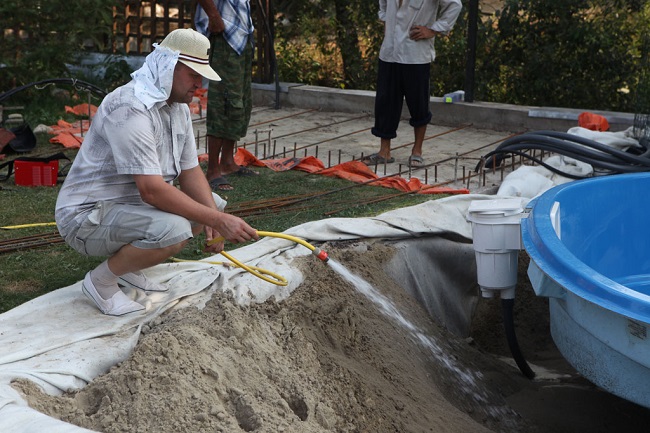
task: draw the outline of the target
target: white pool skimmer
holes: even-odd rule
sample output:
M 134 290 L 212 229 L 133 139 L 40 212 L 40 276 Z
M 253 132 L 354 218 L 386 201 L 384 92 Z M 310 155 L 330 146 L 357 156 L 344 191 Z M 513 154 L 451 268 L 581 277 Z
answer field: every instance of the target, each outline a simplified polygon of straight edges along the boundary
M 478 283 L 483 297 L 488 298 L 494 297 L 496 291 L 502 299 L 514 299 L 517 280 L 518 254 L 522 247 L 520 225 L 520 221 L 525 215 L 521 199 L 496 199 L 492 200 L 476 200 L 471 202 L 468 211 L 467 220 L 472 223 L 473 244 L 476 258 Z

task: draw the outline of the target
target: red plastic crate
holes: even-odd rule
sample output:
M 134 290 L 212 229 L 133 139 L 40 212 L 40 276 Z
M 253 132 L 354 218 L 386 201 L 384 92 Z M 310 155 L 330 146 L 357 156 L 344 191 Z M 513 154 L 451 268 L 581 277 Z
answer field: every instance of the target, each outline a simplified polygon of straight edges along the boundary
M 58 170 L 59 165 L 58 160 L 47 162 L 24 161 L 16 160 L 14 163 L 14 170 L 15 184 L 22 186 L 55 186 L 57 182 Z

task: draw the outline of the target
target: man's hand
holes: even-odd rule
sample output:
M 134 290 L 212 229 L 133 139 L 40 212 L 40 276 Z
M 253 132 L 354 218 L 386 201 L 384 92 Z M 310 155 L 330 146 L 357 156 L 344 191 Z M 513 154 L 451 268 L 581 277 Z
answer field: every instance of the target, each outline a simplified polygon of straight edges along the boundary
M 416 40 L 430 39 L 440 34 L 440 33 L 430 29 L 425 26 L 412 26 L 409 32 L 409 36 L 412 40 Z
M 212 240 L 217 239 L 222 237 L 220 233 L 211 227 L 205 225 L 204 230 L 206 237 L 206 245 L 204 249 L 205 252 L 216 254 L 222 252 L 225 246 L 223 240 L 219 242 L 210 243 Z
M 213 227 L 217 231 L 228 241 L 233 243 L 237 243 L 249 241 L 253 239 L 258 241 L 259 237 L 257 231 L 248 225 L 245 221 L 238 217 L 225 213 L 220 213 L 219 217 Z
M 209 23 L 208 28 L 211 34 L 220 34 L 224 32 L 225 30 L 225 25 L 221 17 L 218 13 L 214 15 L 209 17 Z
M 205 12 L 208 17 L 208 29 L 209 33 L 216 34 L 222 33 L 225 29 L 225 25 L 219 12 L 214 1 L 212 0 L 198 0 L 198 2 Z

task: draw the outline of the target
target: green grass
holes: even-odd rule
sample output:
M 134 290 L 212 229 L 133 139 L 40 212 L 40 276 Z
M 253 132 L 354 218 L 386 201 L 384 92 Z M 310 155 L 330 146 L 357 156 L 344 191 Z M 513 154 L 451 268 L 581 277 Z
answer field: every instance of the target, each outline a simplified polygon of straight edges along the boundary
M 235 190 L 221 194 L 228 202 L 227 211 L 240 216 L 258 230 L 280 232 L 305 222 L 335 217 L 358 217 L 373 216 L 389 210 L 412 205 L 440 197 L 429 195 L 404 194 L 392 189 L 355 184 L 349 181 L 296 171 L 276 172 L 266 168 L 259 168 L 260 175 L 252 177 L 230 177 Z M 63 243 L 42 247 L 23 249 L 12 252 L 0 253 L 0 314 L 33 298 L 81 280 L 86 272 L 102 261 L 105 257 L 84 257 Z M 55 204 L 60 185 L 53 187 L 15 187 L 13 177 L 0 184 L 0 226 L 46 223 L 53 222 Z M 45 226 L 0 231 L 0 241 L 11 240 L 36 234 L 53 233 L 57 227 Z M 192 241 L 177 258 L 188 259 L 198 259 L 209 256 L 203 252 L 204 238 L 202 234 Z M 45 156 L 60 152 L 62 148 L 47 141 L 48 137 L 40 136 L 37 148 L 27 156 Z M 284 199 L 285 205 L 273 207 L 272 199 Z M 65 150 L 66 155 L 73 159 L 77 151 Z M 242 245 L 226 244 L 226 251 L 237 248 Z

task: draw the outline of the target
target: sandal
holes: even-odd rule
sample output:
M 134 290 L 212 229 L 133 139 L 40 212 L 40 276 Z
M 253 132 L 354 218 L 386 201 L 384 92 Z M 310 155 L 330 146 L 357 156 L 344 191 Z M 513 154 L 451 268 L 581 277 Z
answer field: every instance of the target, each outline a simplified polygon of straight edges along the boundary
M 230 183 L 225 177 L 221 176 L 213 179 L 209 180 L 209 184 L 213 191 L 228 191 L 233 190 L 233 188 Z
M 227 176 L 233 175 L 240 176 L 255 176 L 259 175 L 259 173 L 245 166 L 239 166 L 238 170 L 234 172 L 228 174 Z
M 408 166 L 411 168 L 419 168 L 423 166 L 424 165 L 424 161 L 422 156 L 416 155 L 410 155 L 408 161 Z
M 382 156 L 377 153 L 374 153 L 369 155 L 362 158 L 361 161 L 367 165 L 374 165 L 392 163 L 396 160 L 392 157 L 388 158 L 388 160 L 387 160 Z

